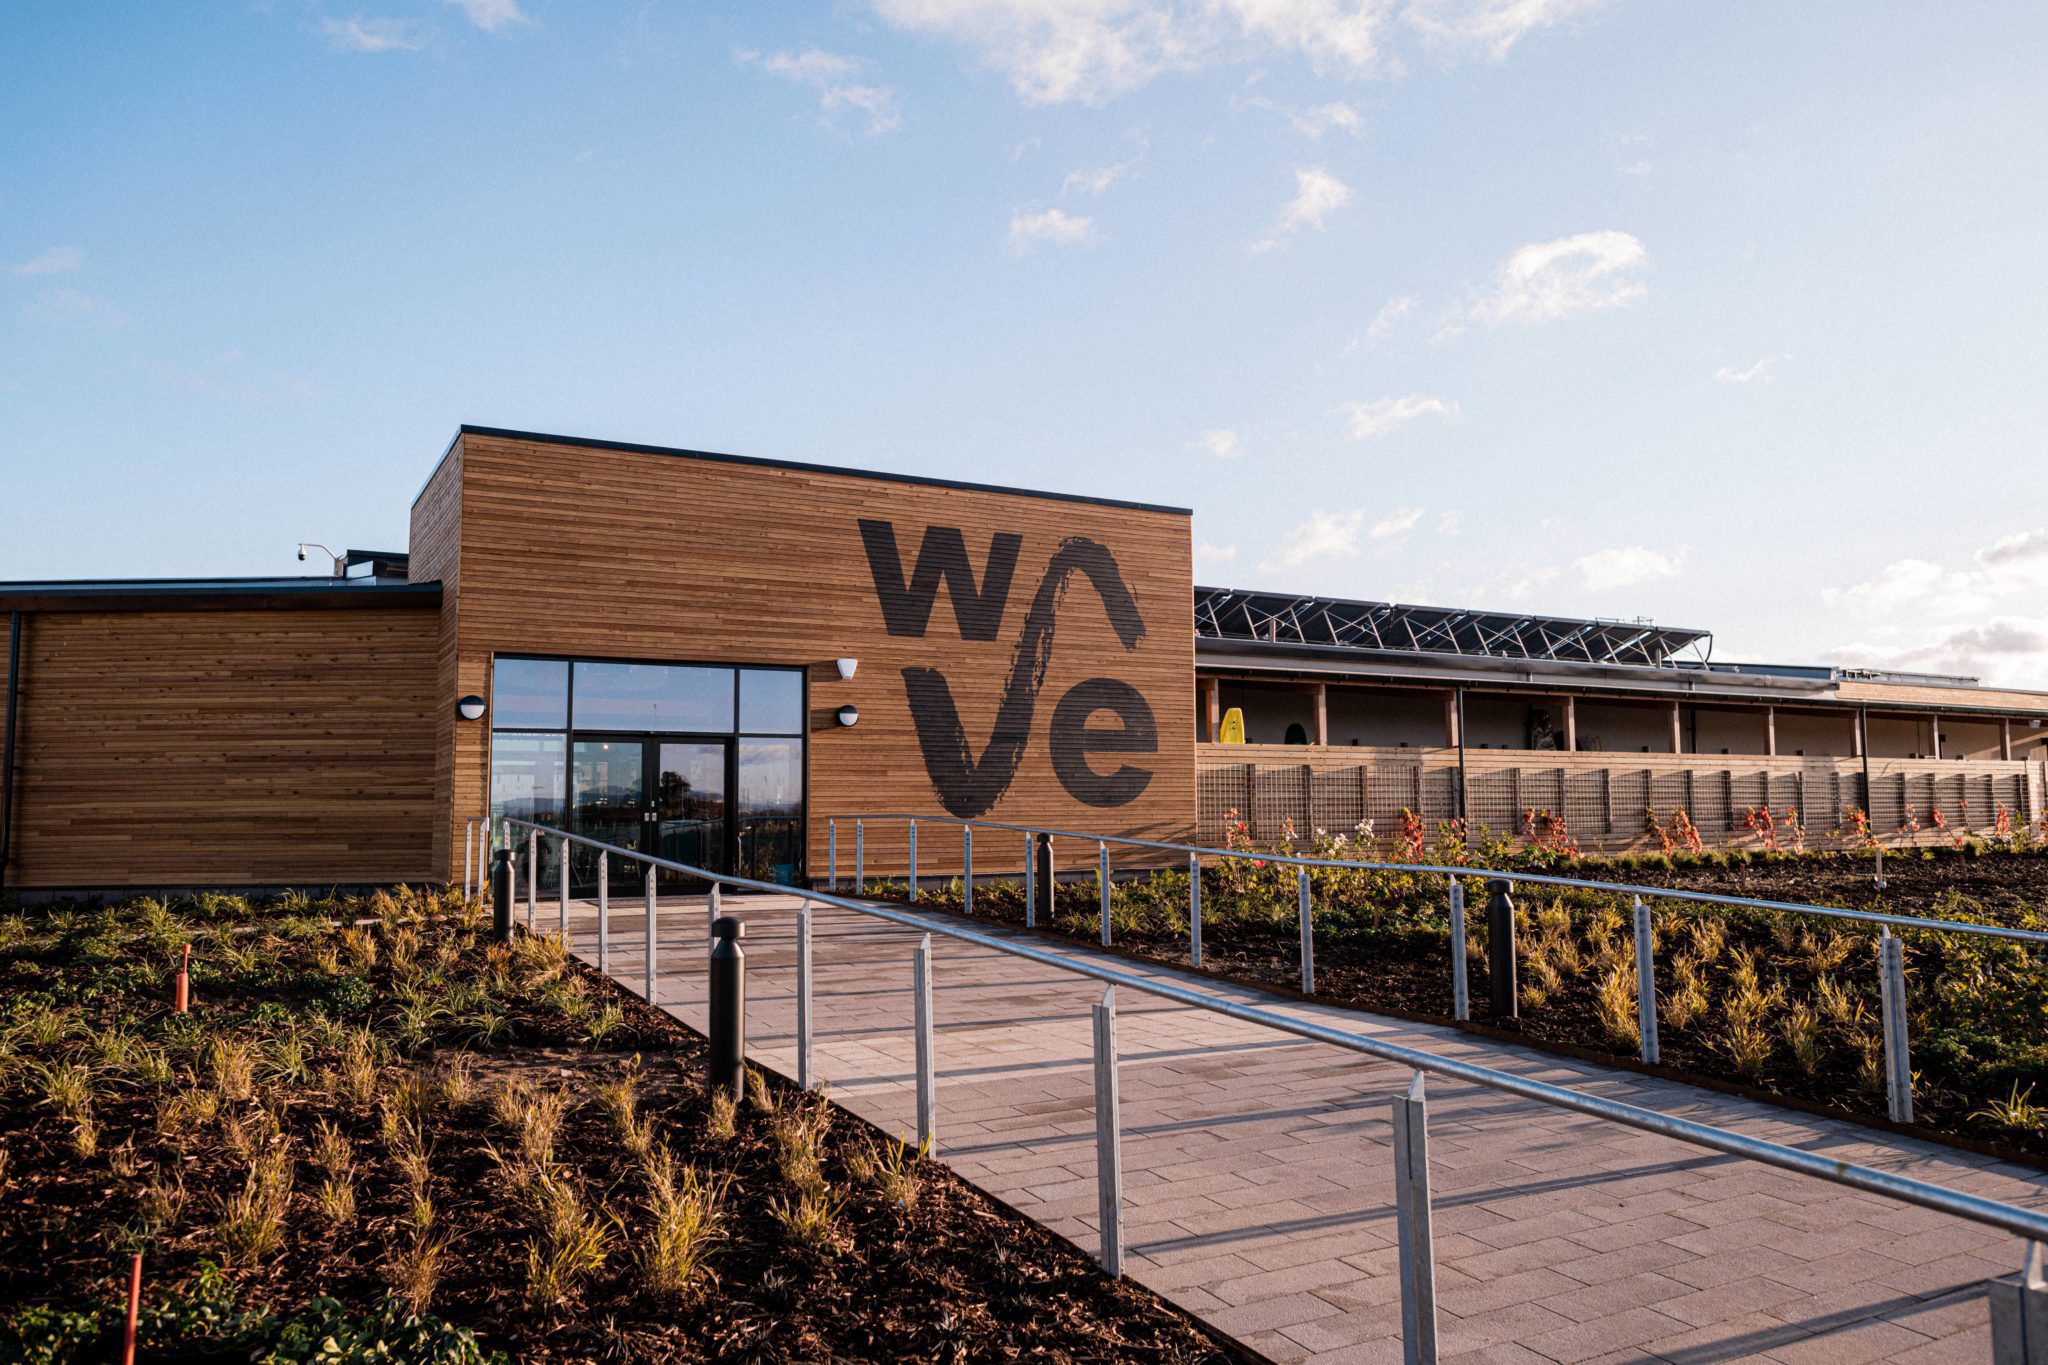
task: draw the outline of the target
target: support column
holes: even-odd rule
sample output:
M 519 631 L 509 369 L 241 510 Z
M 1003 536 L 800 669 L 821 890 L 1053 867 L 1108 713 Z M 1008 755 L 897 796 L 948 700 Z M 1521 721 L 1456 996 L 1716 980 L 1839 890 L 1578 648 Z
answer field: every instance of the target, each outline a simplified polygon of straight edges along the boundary
M 1680 703 L 1673 701 L 1670 707 L 1669 721 L 1670 735 L 1670 752 L 1676 754 L 1683 753 L 1682 744 L 1681 710 Z
M 1860 710 L 1852 720 L 1852 750 L 1851 757 L 1861 758 L 1865 756 L 1867 749 L 1867 713 Z
M 1568 752 L 1577 752 L 1576 709 L 1576 700 L 1574 696 L 1567 695 L 1563 699 L 1563 749 Z
M 2000 726 L 2001 732 L 2000 737 L 2001 759 L 2005 761 L 2011 761 L 2013 756 L 2012 751 L 2012 721 L 2008 718 L 2001 720 Z
M 1445 747 L 1456 748 L 1461 746 L 1462 742 L 1459 723 L 1460 715 L 1457 692 L 1454 690 L 1444 693 L 1444 709 Z
M 1221 722 L 1220 680 L 1212 676 L 1205 681 L 1206 742 L 1215 743 L 1219 741 Z
M 1937 760 L 1942 759 L 1941 735 L 1939 727 L 1940 723 L 1938 715 L 1929 717 L 1931 740 L 1931 756 Z
M 1766 727 L 1766 756 L 1777 756 L 1777 733 L 1775 719 L 1775 707 L 1766 706 L 1764 715 Z
M 1314 687 L 1315 744 L 1320 747 L 1328 747 L 1327 687 L 1325 683 L 1318 682 Z

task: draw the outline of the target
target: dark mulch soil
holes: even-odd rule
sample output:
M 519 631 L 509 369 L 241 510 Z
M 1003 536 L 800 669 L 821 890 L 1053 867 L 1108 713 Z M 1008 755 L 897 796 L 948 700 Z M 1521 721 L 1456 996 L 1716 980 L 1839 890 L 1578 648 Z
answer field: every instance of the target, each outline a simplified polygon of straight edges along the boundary
M 1087 1255 L 930 1162 L 910 1157 L 922 1193 L 905 1209 L 849 1165 L 887 1140 L 858 1118 L 830 1106 L 822 1171 L 842 1203 L 829 1250 L 792 1245 L 770 1210 L 794 1191 L 779 1169 L 772 1113 L 743 1102 L 733 1137 L 711 1135 L 702 1038 L 578 966 L 569 967 L 582 984 L 574 1021 L 532 991 L 502 990 L 497 1046 L 477 1046 L 477 1099 L 433 1104 L 424 1115 L 437 1234 L 450 1239 L 431 1309 L 519 1361 L 824 1360 L 1224 1361 L 1260 1359 L 1137 1286 L 1104 1278 Z M 159 1094 L 123 1086 L 96 1104 L 102 1151 L 80 1158 L 70 1148 L 72 1130 L 18 1072 L 0 1091 L 0 1140 L 11 1157 L 0 1207 L 0 1317 L 26 1303 L 99 1306 L 119 1294 L 128 1249 L 144 1249 L 151 1295 L 190 1279 L 202 1259 L 220 1259 L 216 1201 L 241 1185 L 250 1160 L 231 1151 L 226 1120 L 178 1141 L 157 1132 Z M 681 1302 L 651 1303 L 640 1289 L 633 1259 L 646 1234 L 645 1177 L 599 1103 L 572 1108 L 555 1149 L 589 1202 L 620 1220 L 607 1260 L 564 1308 L 537 1309 L 526 1298 L 530 1219 L 487 1149 L 512 1145 L 484 1099 L 505 1076 L 565 1087 L 586 1101 L 598 1080 L 638 1067 L 642 1107 L 678 1160 L 730 1183 L 720 1241 L 699 1281 Z M 395 1249 L 410 1239 L 409 1196 L 380 1131 L 376 1105 L 354 1105 L 313 1081 L 264 1088 L 296 1153 L 297 1183 L 281 1248 L 228 1271 L 242 1302 L 293 1310 L 321 1294 L 364 1310 L 386 1295 Z M 0 991 L 29 979 L 98 1022 L 127 1016 L 175 1057 L 178 1023 L 157 1006 L 166 980 L 157 967 L 136 973 L 137 994 L 66 991 L 63 964 L 17 957 L 11 984 L 0 960 Z M 338 1230 L 315 1208 L 309 1133 L 322 1116 L 338 1124 L 355 1145 L 359 1217 Z M 286 969 L 244 983 L 232 1006 L 202 987 L 197 1010 L 252 1023 L 259 1003 L 297 1014 L 333 988 L 317 975 Z M 170 1226 L 150 1232 L 141 1221 L 140 1193 L 148 1180 L 183 1176 L 185 1211 Z M 387 1060 L 381 1084 L 448 1059 L 467 1023 L 451 1017 L 412 1058 Z M 765 1089 L 780 1108 L 815 1103 L 773 1079 Z M 616 1007 L 601 1047 L 588 1041 L 588 1019 Z M 132 1141 L 137 1169 L 118 1175 L 110 1151 Z M 365 973 L 381 1002 L 390 986 L 382 966 Z M 223 1116 L 254 1114 L 244 1105 L 223 1105 Z

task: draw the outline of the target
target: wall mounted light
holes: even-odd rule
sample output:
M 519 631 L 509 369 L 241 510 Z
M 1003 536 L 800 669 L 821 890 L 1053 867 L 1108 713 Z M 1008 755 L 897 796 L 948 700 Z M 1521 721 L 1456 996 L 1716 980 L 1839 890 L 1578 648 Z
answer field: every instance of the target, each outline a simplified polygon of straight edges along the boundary
M 851 727 L 855 725 L 859 718 L 858 708 L 850 703 L 839 707 L 835 715 L 839 725 L 843 727 Z
M 854 678 L 858 665 L 858 660 L 854 658 L 840 658 L 836 660 L 837 673 L 842 681 L 849 681 Z
M 465 721 L 477 721 L 485 715 L 486 704 L 483 698 L 474 694 L 468 694 L 459 699 L 456 707 L 458 715 Z

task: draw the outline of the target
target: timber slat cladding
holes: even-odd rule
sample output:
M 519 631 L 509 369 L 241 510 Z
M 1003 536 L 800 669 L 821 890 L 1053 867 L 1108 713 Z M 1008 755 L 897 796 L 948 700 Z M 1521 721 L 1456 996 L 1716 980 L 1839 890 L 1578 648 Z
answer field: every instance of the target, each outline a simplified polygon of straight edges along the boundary
M 460 644 L 443 692 L 488 694 L 488 661 L 494 652 L 666 661 L 805 665 L 809 677 L 809 861 L 813 876 L 825 874 L 826 816 L 884 810 L 944 814 L 915 731 L 904 669 L 943 672 L 971 757 L 987 747 L 1027 615 L 1064 539 L 1081 536 L 1107 548 L 1142 617 L 1143 637 L 1127 650 L 1091 578 L 1076 571 L 1054 598 L 1053 637 L 1016 774 L 986 818 L 1168 838 L 1192 833 L 1195 798 L 1190 521 L 1177 513 L 873 479 L 833 471 L 753 465 L 470 434 L 459 440 L 460 564 L 444 549 L 435 552 Z M 891 523 L 904 577 L 910 578 L 929 527 L 957 528 L 975 584 L 984 588 L 995 535 L 1021 537 L 1008 597 L 991 639 L 963 639 L 950 586 L 939 589 L 922 637 L 888 634 L 859 523 L 863 518 Z M 1098 808 L 1072 799 L 1055 775 L 1048 740 L 1056 707 L 1072 687 L 1092 678 L 1113 678 L 1138 691 L 1153 714 L 1156 753 L 1092 755 L 1097 774 L 1130 764 L 1153 772 L 1142 792 L 1126 804 Z M 488 725 L 453 727 L 453 859 L 459 864 L 462 820 L 484 810 Z M 869 871 L 901 872 L 907 844 L 900 824 L 869 829 Z M 1021 837 L 977 847 L 976 871 L 1017 871 L 1022 865 Z M 923 836 L 920 851 L 924 871 L 958 865 L 957 838 Z M 858 726 L 843 730 L 832 717 L 843 703 L 859 706 Z M 832 662 L 842 656 L 860 660 L 856 679 L 842 683 Z M 415 555 L 434 518 L 424 507 L 415 511 Z M 851 825 L 841 826 L 841 869 L 851 869 Z M 1115 729 L 1107 714 L 1090 729 Z
M 435 808 L 430 855 L 439 877 L 452 881 L 462 873 L 454 864 L 452 850 L 463 845 L 466 832 L 457 812 L 476 813 L 481 799 L 473 795 L 466 804 L 459 797 L 455 764 L 457 719 L 453 702 L 468 693 L 488 697 L 487 685 L 461 686 L 457 654 L 457 607 L 460 585 L 462 447 L 458 438 L 429 479 L 411 509 L 408 576 L 414 582 L 439 582 L 442 586 L 442 606 L 431 643 L 436 697 L 442 704 L 434 709 L 432 764 Z
M 422 881 L 432 877 L 434 640 L 438 613 L 422 610 L 270 610 L 34 614 L 25 630 L 15 814 L 18 822 L 8 883 L 22 887 L 155 887 Z

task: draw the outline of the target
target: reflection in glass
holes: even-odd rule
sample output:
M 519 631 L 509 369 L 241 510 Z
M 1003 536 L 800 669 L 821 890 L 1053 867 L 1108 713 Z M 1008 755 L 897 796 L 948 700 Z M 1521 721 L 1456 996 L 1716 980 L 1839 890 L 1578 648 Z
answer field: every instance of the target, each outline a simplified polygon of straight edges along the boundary
M 498 658 L 493 665 L 491 722 L 494 728 L 565 730 L 568 724 L 568 662 L 564 660 Z
M 644 805 L 644 746 L 639 740 L 576 740 L 571 753 L 571 814 L 573 831 L 602 842 L 626 848 L 640 848 Z M 572 881 L 580 885 L 595 883 L 597 853 L 578 845 L 571 852 Z M 640 865 L 614 858 L 608 872 L 609 886 L 639 885 Z
M 660 744 L 655 806 L 659 822 L 659 856 L 691 866 L 713 871 L 726 871 L 724 851 L 727 808 L 726 797 L 725 742 Z
M 492 741 L 490 810 L 493 817 L 508 816 L 554 826 L 562 824 L 566 784 L 566 741 L 563 735 L 496 734 Z M 543 835 L 540 844 L 542 886 L 552 886 L 558 874 L 557 844 Z M 526 871 L 525 858 L 526 836 L 516 832 L 512 835 L 522 889 Z
M 575 729 L 613 729 L 629 731 L 731 733 L 734 722 L 734 669 L 675 665 L 601 663 L 578 661 L 575 665 Z
M 740 673 L 739 729 L 743 732 L 757 734 L 800 734 L 803 729 L 803 673 L 798 669 L 743 669 Z
M 794 885 L 800 872 L 799 834 L 803 800 L 802 744 L 798 739 L 745 739 L 738 741 L 739 784 L 737 810 L 744 875 L 760 880 Z

